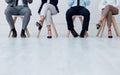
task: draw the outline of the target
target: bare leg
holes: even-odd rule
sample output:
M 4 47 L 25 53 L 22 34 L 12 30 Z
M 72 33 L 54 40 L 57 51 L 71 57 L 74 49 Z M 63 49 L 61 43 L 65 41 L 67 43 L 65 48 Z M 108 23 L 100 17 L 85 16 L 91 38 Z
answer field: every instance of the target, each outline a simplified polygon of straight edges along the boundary
M 38 30 L 40 31 L 43 25 L 43 24 L 45 17 L 44 16 L 40 16 L 40 18 L 39 22 L 36 22 L 36 26 L 38 26 Z
M 44 16 L 40 16 L 39 24 L 43 25 L 43 24 L 45 17 Z
M 48 38 L 52 38 L 51 26 L 52 25 L 47 25 L 48 33 L 47 39 Z

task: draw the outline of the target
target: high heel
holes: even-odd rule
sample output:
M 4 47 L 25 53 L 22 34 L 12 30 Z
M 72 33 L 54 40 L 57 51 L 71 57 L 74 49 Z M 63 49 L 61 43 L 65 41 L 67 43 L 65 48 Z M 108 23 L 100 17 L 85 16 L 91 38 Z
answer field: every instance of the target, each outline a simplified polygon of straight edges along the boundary
M 39 22 L 36 22 L 36 27 L 37 25 L 39 32 L 41 30 L 42 26 Z
M 111 30 L 108 30 L 108 38 L 113 38 Z
M 100 28 L 100 24 L 96 24 L 96 28 L 99 29 Z
M 47 38 L 50 39 L 52 38 L 52 34 L 51 30 L 48 30 L 48 34 Z

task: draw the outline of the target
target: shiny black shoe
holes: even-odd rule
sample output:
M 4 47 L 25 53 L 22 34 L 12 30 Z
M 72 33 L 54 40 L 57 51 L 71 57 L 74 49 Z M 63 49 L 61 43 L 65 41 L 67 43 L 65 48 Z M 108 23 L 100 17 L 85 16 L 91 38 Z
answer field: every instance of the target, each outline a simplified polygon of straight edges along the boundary
M 17 31 L 14 29 L 16 28 L 12 29 L 12 37 L 15 38 L 17 37 Z
M 108 38 L 113 38 L 111 30 L 108 30 Z
M 77 32 L 73 29 L 72 31 L 71 29 L 71 32 L 73 36 L 74 38 L 75 36 L 75 38 L 79 36 Z
M 36 27 L 37 25 L 39 32 L 41 30 L 42 26 L 40 23 L 36 22 Z
M 84 38 L 85 32 L 85 30 L 82 30 L 79 37 L 82 38 Z
M 26 38 L 25 32 L 26 31 L 22 29 L 21 32 L 21 38 Z
M 51 36 L 47 36 L 48 39 L 51 39 L 53 37 Z
M 108 38 L 113 38 L 113 36 L 108 36 Z
M 98 24 L 96 24 L 96 28 L 99 29 L 100 27 L 100 25 Z

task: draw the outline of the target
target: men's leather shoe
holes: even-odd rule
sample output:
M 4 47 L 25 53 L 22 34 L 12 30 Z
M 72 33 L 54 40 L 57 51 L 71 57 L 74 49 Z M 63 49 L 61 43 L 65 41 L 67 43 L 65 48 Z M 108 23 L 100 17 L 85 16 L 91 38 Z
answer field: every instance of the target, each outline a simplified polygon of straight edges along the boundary
M 26 31 L 22 29 L 21 33 L 21 37 L 24 38 L 26 38 L 25 32 Z
M 12 29 L 12 37 L 15 38 L 17 37 L 17 33 L 15 29 Z
M 80 37 L 83 38 L 84 38 L 85 32 L 85 30 L 82 30 L 80 34 Z
M 71 29 L 71 32 L 73 36 L 74 38 L 75 36 L 75 38 L 79 36 L 77 32 L 73 29 L 72 31 Z

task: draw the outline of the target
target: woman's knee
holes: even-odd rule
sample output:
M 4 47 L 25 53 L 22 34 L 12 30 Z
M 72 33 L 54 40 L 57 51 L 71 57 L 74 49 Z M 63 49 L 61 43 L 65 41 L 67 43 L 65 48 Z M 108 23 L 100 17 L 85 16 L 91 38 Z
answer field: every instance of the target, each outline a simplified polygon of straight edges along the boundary
M 45 3 L 43 6 L 43 8 L 48 8 L 48 3 Z
M 110 10 L 112 6 L 113 5 L 107 5 L 105 8 Z

